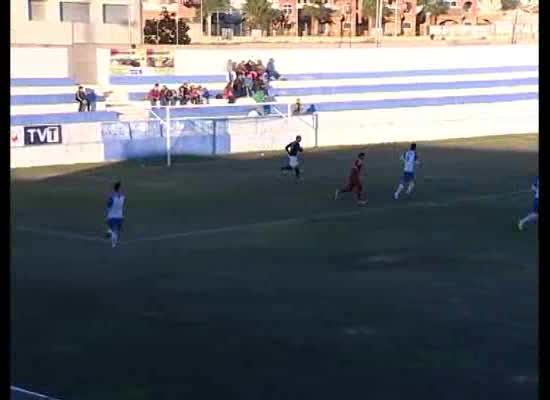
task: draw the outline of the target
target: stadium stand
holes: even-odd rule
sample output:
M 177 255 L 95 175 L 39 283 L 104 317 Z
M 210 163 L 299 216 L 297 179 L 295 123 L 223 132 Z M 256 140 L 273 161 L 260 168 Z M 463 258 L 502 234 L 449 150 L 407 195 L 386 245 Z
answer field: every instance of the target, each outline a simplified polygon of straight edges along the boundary
M 312 104 L 317 112 L 368 109 L 414 107 L 435 105 L 506 102 L 538 98 L 538 66 L 516 66 L 392 71 L 285 74 L 285 80 L 271 81 L 268 90 L 271 99 L 279 102 L 292 103 L 300 97 L 306 111 Z M 221 96 L 228 77 L 219 75 L 170 76 L 110 76 L 110 89 L 115 95 L 108 97 L 98 96 L 98 110 L 94 112 L 78 113 L 74 95 L 78 83 L 68 78 L 34 78 L 12 79 L 11 120 L 12 125 L 54 123 L 104 122 L 147 118 L 150 104 L 146 97 L 153 84 L 170 85 L 169 89 L 176 90 L 179 85 L 186 82 L 196 85 L 208 85 L 210 96 L 210 106 L 188 104 L 183 108 L 175 110 L 173 117 L 214 116 L 243 116 L 255 109 L 255 102 L 250 96 L 237 99 L 238 106 L 226 107 L 227 100 L 214 98 Z M 278 110 L 285 114 L 284 106 L 276 108 L 271 107 L 268 111 Z
M 328 111 L 385 108 L 416 107 L 430 105 L 506 102 L 538 98 L 538 67 L 525 65 L 518 66 L 448 69 L 338 73 L 300 74 L 285 74 L 285 81 L 274 81 L 270 83 L 269 93 L 277 102 L 294 103 L 296 96 L 300 97 L 306 111 L 313 103 L 316 111 Z M 148 108 L 147 96 L 152 84 L 171 85 L 171 89 L 184 82 L 195 84 L 208 84 L 211 99 L 222 93 L 226 83 L 226 75 L 207 76 L 203 75 L 189 76 L 112 76 L 111 81 L 113 90 L 126 92 L 128 101 L 137 107 Z M 226 100 L 211 100 L 211 107 L 188 105 L 182 109 L 175 110 L 174 116 L 200 116 L 245 115 L 255 108 L 251 98 L 239 98 L 237 102 L 240 106 L 224 107 Z M 283 107 L 278 110 L 284 112 Z
M 12 115 L 22 115 L 60 113 L 69 113 L 77 111 L 78 105 L 75 100 L 75 94 L 78 84 L 73 80 L 69 78 L 21 78 L 19 79 L 11 79 L 11 86 L 10 107 Z M 96 107 L 96 111 L 101 111 L 105 109 L 105 96 L 98 93 Z M 91 86 L 86 86 L 94 89 L 96 92 L 100 92 L 97 87 Z

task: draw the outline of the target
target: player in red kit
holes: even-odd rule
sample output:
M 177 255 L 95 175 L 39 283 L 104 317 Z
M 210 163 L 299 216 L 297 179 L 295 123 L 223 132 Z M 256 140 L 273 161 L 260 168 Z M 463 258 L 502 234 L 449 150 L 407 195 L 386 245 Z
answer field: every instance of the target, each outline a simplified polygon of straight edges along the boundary
M 358 205 L 365 205 L 367 200 L 363 200 L 362 195 L 362 185 L 360 177 L 360 174 L 365 156 L 365 153 L 361 152 L 356 159 L 353 164 L 347 184 L 344 188 L 336 190 L 335 195 L 335 200 L 338 200 L 340 194 L 343 193 L 352 192 L 356 194 Z

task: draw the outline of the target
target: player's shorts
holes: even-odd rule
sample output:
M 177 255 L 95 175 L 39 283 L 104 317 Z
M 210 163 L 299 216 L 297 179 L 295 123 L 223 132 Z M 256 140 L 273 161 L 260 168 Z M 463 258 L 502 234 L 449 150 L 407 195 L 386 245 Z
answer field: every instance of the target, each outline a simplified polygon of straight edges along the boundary
M 107 224 L 111 230 L 121 231 L 123 223 L 123 219 L 121 218 L 110 218 L 107 220 Z
M 363 189 L 361 182 L 354 181 L 350 181 L 342 190 L 346 192 L 361 193 Z
M 404 183 L 408 183 L 415 180 L 415 176 L 414 172 L 404 172 L 403 175 L 402 180 Z
M 295 168 L 298 167 L 299 163 L 298 158 L 297 156 L 289 156 L 289 165 L 291 168 Z
M 538 214 L 538 198 L 535 198 L 533 202 L 533 213 L 534 213 Z

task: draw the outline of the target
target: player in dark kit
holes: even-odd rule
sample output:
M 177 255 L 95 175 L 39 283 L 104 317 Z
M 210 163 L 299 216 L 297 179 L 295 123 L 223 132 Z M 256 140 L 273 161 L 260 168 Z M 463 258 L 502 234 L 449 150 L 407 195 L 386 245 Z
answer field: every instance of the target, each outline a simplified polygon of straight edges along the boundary
M 360 174 L 365 156 L 364 152 L 359 153 L 357 158 L 354 162 L 349 176 L 347 185 L 341 189 L 337 189 L 335 193 L 335 200 L 338 200 L 340 194 L 343 193 L 352 192 L 356 194 L 358 205 L 362 206 L 366 204 L 366 200 L 363 200 L 362 195 L 362 185 L 361 181 Z
M 301 140 L 301 136 L 296 136 L 296 139 L 285 147 L 285 151 L 287 152 L 288 158 L 288 165 L 281 168 L 281 172 L 285 172 L 294 170 L 297 181 L 301 178 L 299 166 L 298 153 L 303 152 L 303 148 L 300 145 Z

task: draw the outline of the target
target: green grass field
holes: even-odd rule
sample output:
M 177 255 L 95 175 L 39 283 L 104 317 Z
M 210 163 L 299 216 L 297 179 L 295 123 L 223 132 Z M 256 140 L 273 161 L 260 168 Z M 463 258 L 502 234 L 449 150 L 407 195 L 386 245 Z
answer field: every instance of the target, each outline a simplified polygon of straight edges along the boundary
M 185 399 L 261 400 L 320 399 L 527 400 L 537 398 L 538 235 L 536 225 L 518 233 L 515 222 L 529 211 L 533 200 L 529 188 L 538 170 L 538 134 L 419 143 L 420 166 L 416 194 L 396 202 L 391 198 L 401 173 L 400 154 L 407 144 L 368 146 L 364 177 L 369 206 L 359 209 L 351 195 L 334 202 L 334 190 L 343 184 L 359 147 L 305 151 L 303 164 L 305 181 L 299 185 L 278 173 L 284 158 L 281 153 L 213 158 L 179 158 L 170 170 L 157 160 L 97 165 L 12 170 L 11 335 L 12 384 L 68 400 Z M 121 178 L 127 201 L 125 228 L 121 246 L 113 250 L 103 238 L 104 207 L 112 183 Z

